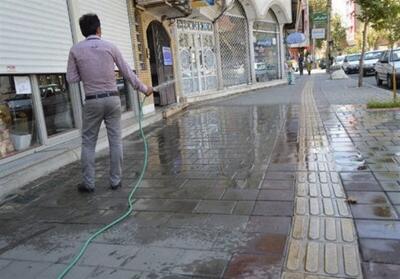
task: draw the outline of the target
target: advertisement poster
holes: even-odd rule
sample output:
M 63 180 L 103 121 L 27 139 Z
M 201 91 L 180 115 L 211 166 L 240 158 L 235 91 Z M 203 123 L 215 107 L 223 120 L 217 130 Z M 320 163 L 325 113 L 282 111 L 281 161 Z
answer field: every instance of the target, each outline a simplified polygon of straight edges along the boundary
M 14 80 L 16 92 L 16 94 L 32 94 L 32 90 L 29 76 L 14 76 Z
M 173 62 L 172 61 L 172 57 L 171 48 L 169 47 L 162 47 L 164 63 L 165 66 L 171 66 Z

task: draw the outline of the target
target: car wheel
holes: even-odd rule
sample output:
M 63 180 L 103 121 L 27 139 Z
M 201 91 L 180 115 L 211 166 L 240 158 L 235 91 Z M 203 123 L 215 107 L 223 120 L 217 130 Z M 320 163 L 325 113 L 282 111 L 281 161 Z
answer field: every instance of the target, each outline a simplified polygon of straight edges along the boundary
M 377 85 L 380 86 L 382 85 L 382 81 L 383 80 L 379 79 L 378 74 L 376 74 L 375 77 Z
M 387 86 L 389 89 L 393 89 L 393 79 L 389 74 L 387 77 Z

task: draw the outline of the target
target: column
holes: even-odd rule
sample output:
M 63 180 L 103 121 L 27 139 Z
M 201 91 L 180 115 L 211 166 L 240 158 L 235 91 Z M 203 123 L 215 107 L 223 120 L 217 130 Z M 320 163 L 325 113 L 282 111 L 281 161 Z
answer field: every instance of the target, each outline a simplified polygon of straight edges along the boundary
M 280 53 L 280 78 L 282 78 L 286 77 L 286 71 L 285 73 L 284 68 L 286 57 L 286 52 L 284 40 L 284 31 L 283 33 L 284 24 L 279 24 L 279 35 Z
M 249 44 L 250 62 L 250 83 L 256 83 L 255 63 L 254 41 L 254 36 L 253 31 L 254 21 L 252 20 L 248 22 L 249 26 L 248 31 L 249 29 Z

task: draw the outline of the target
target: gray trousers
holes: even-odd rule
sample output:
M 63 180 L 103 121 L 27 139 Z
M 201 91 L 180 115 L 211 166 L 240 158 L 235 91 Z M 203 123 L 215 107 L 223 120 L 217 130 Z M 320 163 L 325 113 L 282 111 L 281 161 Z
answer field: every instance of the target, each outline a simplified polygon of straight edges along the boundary
M 83 182 L 86 187 L 91 188 L 95 188 L 95 149 L 98 137 L 99 130 L 102 122 L 104 120 L 106 127 L 110 150 L 110 183 L 114 186 L 121 182 L 122 163 L 123 157 L 121 126 L 121 103 L 119 95 L 97 99 L 93 99 L 87 100 L 83 108 L 82 146 L 81 160 L 83 171 Z

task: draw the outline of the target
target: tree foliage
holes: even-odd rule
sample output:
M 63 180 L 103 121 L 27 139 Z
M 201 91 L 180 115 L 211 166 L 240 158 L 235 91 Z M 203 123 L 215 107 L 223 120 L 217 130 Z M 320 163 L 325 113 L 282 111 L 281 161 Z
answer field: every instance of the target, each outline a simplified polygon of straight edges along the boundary
M 359 76 L 358 86 L 361 87 L 363 83 L 363 70 L 364 56 L 366 48 L 368 28 L 369 24 L 376 24 L 381 21 L 385 19 L 387 15 L 386 11 L 387 7 L 384 3 L 391 0 L 352 0 L 357 4 L 358 4 L 360 8 L 356 15 L 359 20 L 364 23 L 362 37 L 363 37 L 362 42 L 362 46 L 360 63 L 359 67 L 360 71 Z M 397 0 L 392 0 L 394 1 L 399 1 Z
M 384 7 L 385 12 L 385 16 L 376 20 L 373 24 L 374 28 L 382 32 L 383 32 L 384 36 L 389 42 L 392 48 L 394 43 L 400 39 L 400 0 L 382 0 Z
M 333 46 L 333 50 L 340 53 L 341 52 L 347 47 L 346 33 L 346 29 L 343 27 L 340 16 L 339 15 L 335 15 L 332 19 L 332 30 L 331 35 L 332 33 Z
M 357 4 L 358 4 L 360 8 L 356 15 L 359 20 L 364 23 L 373 23 L 373 24 L 378 22 L 381 21 L 387 17 L 387 13 L 386 9 L 387 7 L 385 3 L 387 1 L 399 1 L 397 0 L 352 0 Z
M 370 50 L 374 50 L 377 48 L 377 44 L 379 40 L 385 36 L 384 32 L 377 30 L 374 28 L 370 28 L 368 33 L 367 36 L 367 41 L 368 49 Z
M 312 13 L 315 12 L 322 12 L 327 10 L 327 0 L 310 0 L 309 3 L 310 12 Z

